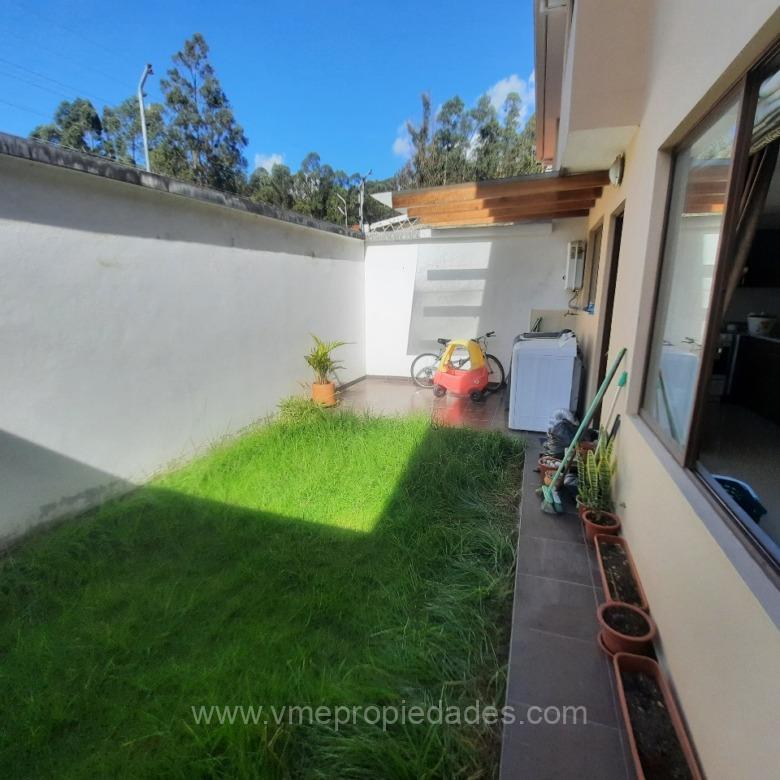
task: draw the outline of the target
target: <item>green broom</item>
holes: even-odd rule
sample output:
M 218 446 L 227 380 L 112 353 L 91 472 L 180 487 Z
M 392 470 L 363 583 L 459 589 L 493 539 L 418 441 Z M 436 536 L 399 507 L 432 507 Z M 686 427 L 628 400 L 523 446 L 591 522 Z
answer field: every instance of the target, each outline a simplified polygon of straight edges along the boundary
M 620 350 L 597 392 L 565 453 L 563 458 L 549 485 L 542 485 L 537 491 L 542 497 L 541 510 L 549 514 L 559 514 L 563 512 L 563 505 L 557 489 L 557 485 L 560 479 L 566 472 L 576 451 L 576 447 L 592 419 L 621 362 L 627 351 L 625 347 Z M 628 376 L 624 371 L 620 378 L 619 387 L 625 385 Z

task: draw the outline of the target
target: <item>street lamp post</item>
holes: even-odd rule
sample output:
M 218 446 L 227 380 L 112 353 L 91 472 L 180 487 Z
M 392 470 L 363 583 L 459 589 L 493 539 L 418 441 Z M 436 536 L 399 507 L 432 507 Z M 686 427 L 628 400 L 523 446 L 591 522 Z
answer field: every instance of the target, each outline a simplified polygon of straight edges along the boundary
M 145 166 L 147 171 L 151 172 L 147 135 L 144 101 L 144 93 L 143 89 L 148 76 L 153 74 L 152 65 L 148 64 L 144 67 L 138 87 L 138 98 L 140 114 L 140 119 L 142 134 L 145 159 Z

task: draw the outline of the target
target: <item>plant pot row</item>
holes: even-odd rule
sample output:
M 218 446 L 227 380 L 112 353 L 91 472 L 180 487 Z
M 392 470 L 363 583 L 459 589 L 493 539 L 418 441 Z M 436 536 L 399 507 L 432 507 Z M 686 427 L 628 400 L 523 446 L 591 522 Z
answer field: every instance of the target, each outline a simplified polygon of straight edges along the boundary
M 648 657 L 658 630 L 649 613 L 649 605 L 627 542 L 620 536 L 621 522 L 617 514 L 581 504 L 578 497 L 577 506 L 587 542 L 595 547 L 603 589 L 606 601 L 598 607 L 597 614 L 600 630 L 597 640 L 600 646 L 612 659 L 622 714 L 626 724 L 633 761 L 639 780 L 659 778 L 687 778 L 698 780 L 702 777 L 675 701 L 657 661 Z M 543 455 L 539 460 L 539 471 L 544 484 L 551 484 L 562 460 Z M 594 444 L 577 451 L 581 460 Z
M 678 709 L 662 672 L 656 661 L 648 656 L 652 651 L 652 643 L 657 635 L 657 628 L 649 612 L 649 605 L 627 542 L 620 536 L 621 522 L 617 514 L 581 504 L 578 497 L 578 513 L 582 522 L 587 544 L 594 544 L 606 602 L 598 606 L 597 615 L 600 631 L 597 639 L 600 646 L 612 659 L 621 709 L 626 725 L 637 777 L 641 780 L 655 778 L 690 778 L 698 780 L 701 776 Z M 546 485 L 551 483 L 561 460 L 543 456 L 539 462 L 539 470 Z M 610 486 L 605 476 L 603 490 L 595 493 L 603 507 L 605 495 L 610 496 Z M 587 452 L 595 443 L 578 451 L 581 467 L 583 457 L 594 457 Z M 594 496 L 593 490 L 585 490 L 584 496 Z M 602 457 L 610 458 L 608 450 Z
M 612 659 L 621 711 L 626 724 L 633 761 L 639 780 L 665 777 L 698 779 L 702 777 L 679 711 L 662 671 L 656 661 L 648 656 L 658 629 L 649 614 L 649 605 L 627 542 L 616 534 L 620 526 L 617 517 L 617 529 L 610 534 L 596 533 L 593 537 L 605 599 L 598 609 L 597 618 L 601 628 L 598 638 L 599 645 Z

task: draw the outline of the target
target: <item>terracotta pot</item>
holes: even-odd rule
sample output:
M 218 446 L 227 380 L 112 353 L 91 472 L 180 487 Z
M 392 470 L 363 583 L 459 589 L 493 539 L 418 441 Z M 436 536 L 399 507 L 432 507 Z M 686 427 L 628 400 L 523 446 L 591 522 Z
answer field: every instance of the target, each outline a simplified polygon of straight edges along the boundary
M 543 482 L 548 485 L 551 484 L 554 475 L 561 463 L 561 459 L 555 458 L 551 456 L 543 455 L 538 459 L 538 468 Z
M 579 512 L 584 528 L 587 541 L 593 543 L 595 536 L 599 534 L 606 535 L 616 535 L 620 532 L 621 522 L 619 516 L 613 513 L 596 510 L 586 507 L 581 506 Z M 607 519 L 611 522 L 607 524 L 595 523 L 590 519 L 594 514 L 598 514 L 601 519 Z
M 607 601 L 619 601 L 620 599 L 615 598 L 610 590 L 606 569 L 601 554 L 601 545 L 614 545 L 622 548 L 628 563 L 628 567 L 633 578 L 635 588 L 639 596 L 639 603 L 631 605 L 641 608 L 645 612 L 649 612 L 649 607 L 646 595 L 644 591 L 632 556 L 627 542 L 624 538 L 609 534 L 599 534 L 595 535 L 594 542 L 604 594 Z
M 311 394 L 312 400 L 322 406 L 331 407 L 336 405 L 335 386 L 332 381 L 327 383 L 313 383 L 311 386 Z
M 660 689 L 662 695 L 666 713 L 671 722 L 692 780 L 703 780 L 680 714 L 667 682 L 657 662 L 650 658 L 624 653 L 618 653 L 612 658 L 621 710 L 626 726 L 637 780 L 646 780 L 646 771 L 654 776 L 671 776 L 672 766 L 658 766 L 658 761 L 662 761 L 668 756 L 662 755 L 654 757 L 652 768 L 649 764 L 648 756 L 643 756 L 640 752 L 639 746 L 641 742 L 634 730 L 634 725 L 631 719 L 627 696 L 623 682 L 622 674 L 643 673 L 651 677 Z M 653 711 L 657 717 L 665 717 L 664 708 L 656 707 Z M 643 767 L 643 758 L 647 765 Z
M 597 618 L 601 628 L 600 638 L 604 649 L 609 653 L 625 652 L 630 653 L 643 654 L 649 650 L 651 642 L 656 635 L 657 629 L 651 617 L 637 607 L 621 602 L 610 601 L 600 605 L 597 611 Z M 641 635 L 634 636 L 624 633 L 610 625 L 609 614 L 618 610 L 628 610 L 644 622 L 646 629 Z

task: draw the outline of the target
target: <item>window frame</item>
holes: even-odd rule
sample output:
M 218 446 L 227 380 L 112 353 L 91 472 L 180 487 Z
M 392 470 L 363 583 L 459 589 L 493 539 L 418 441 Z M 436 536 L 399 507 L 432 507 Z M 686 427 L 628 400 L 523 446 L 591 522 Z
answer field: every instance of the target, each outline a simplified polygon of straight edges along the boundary
M 582 295 L 580 308 L 583 312 L 592 316 L 597 313 L 598 274 L 601 263 L 601 258 L 604 248 L 604 220 L 602 217 L 592 228 L 589 233 L 585 273 L 583 279 Z M 599 233 L 598 252 L 596 252 L 596 237 Z M 594 270 L 596 275 L 594 286 Z M 592 303 L 593 309 L 589 309 Z
M 659 259 L 655 271 L 653 298 L 648 334 L 644 347 L 644 362 L 642 376 L 642 391 L 639 403 L 638 414 L 682 467 L 689 469 L 693 463 L 693 442 L 698 444 L 701 419 L 700 401 L 705 397 L 711 371 L 707 364 L 716 343 L 713 313 L 726 279 L 725 268 L 728 247 L 733 242 L 726 239 L 736 224 L 735 193 L 740 176 L 735 176 L 736 166 L 740 164 L 740 150 L 746 151 L 744 131 L 747 103 L 745 93 L 746 74 L 721 97 L 705 116 L 692 127 L 671 151 L 672 158 L 669 172 Z M 657 321 L 662 277 L 669 259 L 666 254 L 672 217 L 672 204 L 675 193 L 674 183 L 679 154 L 686 149 L 719 118 L 724 107 L 736 97 L 738 101 L 738 119 L 731 164 L 728 172 L 723 215 L 715 257 L 713 280 L 709 293 L 701 355 L 696 373 L 692 411 L 687 437 L 682 446 L 671 436 L 649 412 L 646 405 L 647 386 Z M 742 169 L 748 163 L 745 159 Z
M 720 313 L 737 235 L 738 203 L 749 162 L 749 150 L 760 85 L 780 56 L 780 43 L 775 41 L 671 149 L 671 163 L 668 171 L 664 215 L 658 261 L 654 270 L 654 286 L 648 331 L 643 343 L 641 391 L 637 411 L 639 417 L 715 510 L 722 521 L 769 577 L 776 587 L 780 588 L 780 561 L 775 559 L 751 530 L 750 519 L 744 510 L 725 500 L 713 484 L 709 471 L 699 460 L 708 387 L 712 377 L 713 361 L 720 331 Z M 736 97 L 740 103 L 731 163 L 728 175 L 723 215 L 716 255 L 712 285 L 710 290 L 700 362 L 697 369 L 688 435 L 681 447 L 649 412 L 645 404 L 649 371 L 657 320 L 662 275 L 667 261 L 666 252 L 674 190 L 674 179 L 679 152 L 687 147 L 717 119 L 725 105 Z

